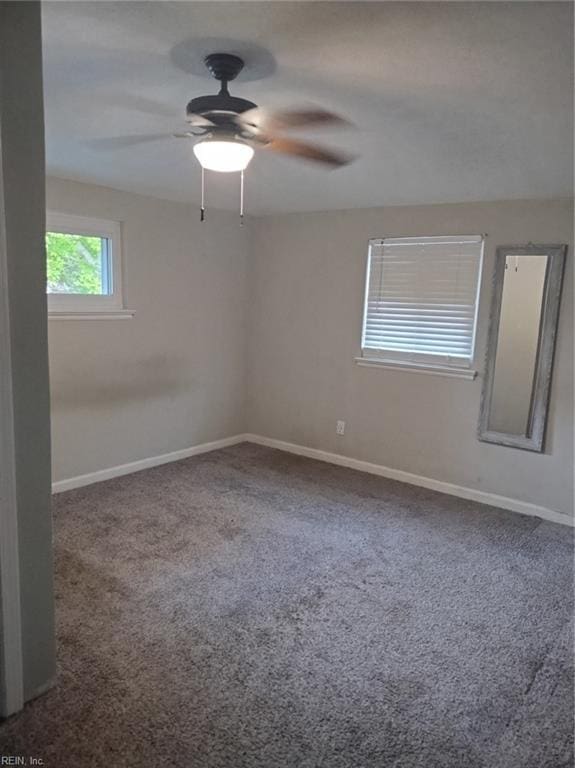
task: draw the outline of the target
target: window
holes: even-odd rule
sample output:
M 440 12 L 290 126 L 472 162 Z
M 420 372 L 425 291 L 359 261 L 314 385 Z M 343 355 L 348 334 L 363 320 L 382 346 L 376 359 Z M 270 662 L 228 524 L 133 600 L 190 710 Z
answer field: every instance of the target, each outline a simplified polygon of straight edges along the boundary
M 388 238 L 371 240 L 369 246 L 362 342 L 362 357 L 395 364 L 457 368 L 469 368 L 473 361 L 479 290 L 484 239 L 480 236 L 447 236 L 443 237 L 420 237 Z
M 123 309 L 120 223 L 72 215 L 48 212 L 46 239 L 48 307 L 50 312 L 63 313 L 97 313 L 116 312 Z

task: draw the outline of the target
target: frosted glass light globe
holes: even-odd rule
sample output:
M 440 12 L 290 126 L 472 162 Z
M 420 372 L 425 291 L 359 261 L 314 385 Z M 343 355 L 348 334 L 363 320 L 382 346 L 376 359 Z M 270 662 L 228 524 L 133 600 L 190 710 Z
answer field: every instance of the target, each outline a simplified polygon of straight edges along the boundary
M 194 145 L 193 150 L 196 157 L 204 169 L 219 172 L 235 172 L 244 170 L 251 160 L 254 154 L 253 148 L 244 142 L 236 140 L 228 140 L 206 139 Z

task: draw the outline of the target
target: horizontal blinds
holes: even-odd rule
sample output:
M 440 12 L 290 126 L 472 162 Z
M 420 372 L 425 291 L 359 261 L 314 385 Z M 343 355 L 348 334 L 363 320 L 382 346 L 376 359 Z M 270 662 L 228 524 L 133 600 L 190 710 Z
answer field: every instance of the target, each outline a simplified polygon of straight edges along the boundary
M 473 353 L 478 286 L 482 254 L 482 238 L 478 236 L 464 237 L 394 238 L 371 241 L 363 337 L 363 348 L 409 359 L 432 356 L 448 360 L 452 358 L 470 360 Z

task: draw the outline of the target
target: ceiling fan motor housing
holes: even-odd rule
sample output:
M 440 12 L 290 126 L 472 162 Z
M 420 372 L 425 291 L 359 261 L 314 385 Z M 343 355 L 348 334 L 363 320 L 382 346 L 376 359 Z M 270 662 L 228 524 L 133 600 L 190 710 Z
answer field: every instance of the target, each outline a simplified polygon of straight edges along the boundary
M 256 104 L 248 100 L 223 94 L 198 97 L 193 99 L 188 104 L 186 108 L 186 114 L 190 116 L 199 114 L 211 120 L 218 125 L 225 113 L 239 114 L 250 109 L 256 108 Z M 219 115 L 219 121 L 217 113 L 224 113 Z

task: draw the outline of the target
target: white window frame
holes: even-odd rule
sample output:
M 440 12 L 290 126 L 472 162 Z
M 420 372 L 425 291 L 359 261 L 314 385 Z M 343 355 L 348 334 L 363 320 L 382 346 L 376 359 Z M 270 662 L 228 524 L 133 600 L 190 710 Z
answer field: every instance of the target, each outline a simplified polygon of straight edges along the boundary
M 112 293 L 105 295 L 47 293 L 49 315 L 54 316 L 115 316 L 119 316 L 126 312 L 124 304 L 121 226 L 120 222 L 81 216 L 53 211 L 46 211 L 46 232 L 55 232 L 100 237 L 108 240 L 111 246 L 109 257 L 109 266 L 112 289 Z
M 424 373 L 434 373 L 461 378 L 474 379 L 478 373 L 474 368 L 480 296 L 484 258 L 485 235 L 481 235 L 415 236 L 407 235 L 402 237 L 373 238 L 369 240 L 365 279 L 361 334 L 361 356 L 355 358 L 355 362 L 364 366 L 374 366 L 392 369 L 402 369 Z M 414 240 L 418 238 L 430 242 L 444 239 L 448 242 L 454 242 L 461 239 L 478 239 L 481 245 L 477 280 L 470 356 L 452 356 L 427 353 L 370 348 L 365 346 L 365 337 L 368 307 L 372 251 L 374 246 L 380 246 L 387 240 Z

